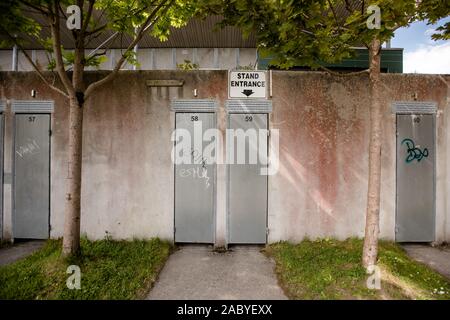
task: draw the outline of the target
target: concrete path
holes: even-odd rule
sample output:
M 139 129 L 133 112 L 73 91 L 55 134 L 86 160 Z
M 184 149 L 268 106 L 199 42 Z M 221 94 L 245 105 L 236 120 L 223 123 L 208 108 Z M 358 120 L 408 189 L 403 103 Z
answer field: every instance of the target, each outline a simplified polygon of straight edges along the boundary
M 21 242 L 4 248 L 0 248 L 0 267 L 14 262 L 27 256 L 40 249 L 44 245 L 45 241 L 33 240 L 34 241 Z
M 427 265 L 431 268 L 445 276 L 450 279 L 450 248 L 435 248 L 430 246 L 417 244 L 409 244 L 401 246 L 406 250 L 408 255 L 414 259 Z
M 146 299 L 251 299 L 287 299 L 277 282 L 274 272 L 274 262 L 263 254 L 260 247 L 250 246 L 233 247 L 231 251 L 223 253 L 213 252 L 211 246 L 195 246 L 182 246 L 170 256 L 155 285 Z

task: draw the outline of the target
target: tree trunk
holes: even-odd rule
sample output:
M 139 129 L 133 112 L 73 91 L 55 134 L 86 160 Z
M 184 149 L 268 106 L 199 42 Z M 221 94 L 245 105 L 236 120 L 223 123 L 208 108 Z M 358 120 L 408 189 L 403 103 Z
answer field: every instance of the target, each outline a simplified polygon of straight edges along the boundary
M 379 221 L 380 201 L 381 167 L 381 145 L 382 123 L 381 92 L 380 67 L 380 58 L 381 44 L 378 39 L 374 39 L 371 43 L 369 48 L 370 60 L 370 83 L 371 99 L 370 122 L 369 164 L 368 187 L 366 219 L 365 234 L 362 259 L 364 268 L 368 268 L 371 265 L 376 265 L 377 260 L 378 248 Z
M 68 159 L 66 185 L 65 219 L 63 243 L 63 254 L 65 256 L 78 254 L 80 250 L 80 211 L 81 189 L 82 155 L 82 143 L 83 101 L 79 101 L 76 97 L 71 96 L 69 110 L 69 150 Z

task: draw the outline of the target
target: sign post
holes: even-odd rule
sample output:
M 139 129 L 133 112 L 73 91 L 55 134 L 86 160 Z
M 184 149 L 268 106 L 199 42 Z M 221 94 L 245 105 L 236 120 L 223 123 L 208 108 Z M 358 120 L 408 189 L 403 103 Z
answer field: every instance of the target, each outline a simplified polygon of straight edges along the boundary
M 248 98 L 252 99 L 257 98 L 267 98 L 267 92 L 266 71 L 229 71 L 229 84 L 228 82 L 229 89 L 229 98 L 239 98 L 244 99 Z

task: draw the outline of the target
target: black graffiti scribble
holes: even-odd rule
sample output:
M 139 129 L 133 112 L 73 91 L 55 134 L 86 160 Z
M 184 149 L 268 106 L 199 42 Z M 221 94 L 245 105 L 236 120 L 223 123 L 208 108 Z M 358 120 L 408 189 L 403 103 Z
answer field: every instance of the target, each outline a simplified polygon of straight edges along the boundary
M 198 161 L 202 164 L 202 168 L 206 169 L 206 160 L 198 151 L 198 150 L 191 149 L 191 155 L 192 155 L 194 159 L 194 163 L 196 163 Z
M 415 144 L 413 140 L 408 138 L 406 138 L 402 140 L 401 145 L 405 144 L 407 148 L 407 156 L 405 160 L 407 164 L 415 160 L 417 160 L 417 162 L 420 162 L 424 157 L 428 157 L 429 153 L 428 149 L 426 147 L 422 150 L 415 146 Z

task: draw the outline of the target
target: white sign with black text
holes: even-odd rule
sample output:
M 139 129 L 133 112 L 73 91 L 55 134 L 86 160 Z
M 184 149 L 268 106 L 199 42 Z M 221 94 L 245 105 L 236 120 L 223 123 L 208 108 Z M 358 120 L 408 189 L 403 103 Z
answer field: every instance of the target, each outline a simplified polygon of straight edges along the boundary
M 266 72 L 265 71 L 229 71 L 229 98 L 267 98 Z

